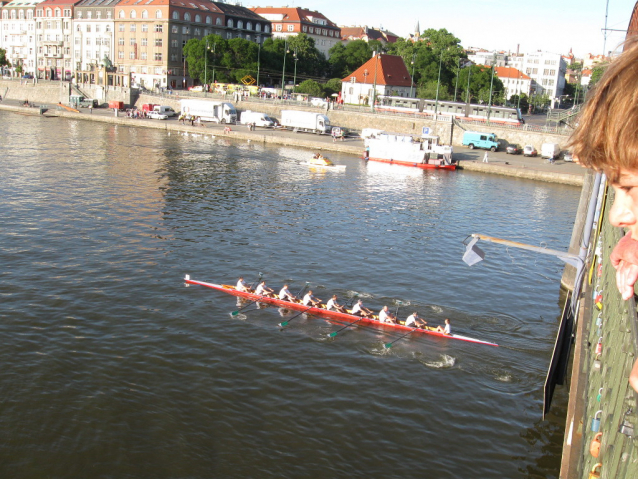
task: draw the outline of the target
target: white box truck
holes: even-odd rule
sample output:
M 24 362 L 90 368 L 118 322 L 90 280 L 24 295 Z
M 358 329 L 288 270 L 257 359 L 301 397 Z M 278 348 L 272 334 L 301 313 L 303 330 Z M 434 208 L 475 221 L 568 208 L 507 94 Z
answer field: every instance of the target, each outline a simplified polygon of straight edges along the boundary
M 275 121 L 265 113 L 255 112 L 248 110 L 241 113 L 240 118 L 240 124 L 247 124 L 251 123 L 259 127 L 271 127 L 275 126 Z
M 234 124 L 237 119 L 237 112 L 235 108 L 232 104 L 227 102 L 200 100 L 181 100 L 180 104 L 181 114 L 199 117 L 203 121 L 209 121 L 221 123 L 229 123 Z
M 293 110 L 281 110 L 281 125 L 294 131 L 305 131 L 320 134 L 329 134 L 331 131 L 331 127 L 329 118 L 323 114 L 312 112 Z
M 560 154 L 560 148 L 559 144 L 553 143 L 543 143 L 541 147 L 541 158 L 547 158 L 551 160 L 557 158 Z

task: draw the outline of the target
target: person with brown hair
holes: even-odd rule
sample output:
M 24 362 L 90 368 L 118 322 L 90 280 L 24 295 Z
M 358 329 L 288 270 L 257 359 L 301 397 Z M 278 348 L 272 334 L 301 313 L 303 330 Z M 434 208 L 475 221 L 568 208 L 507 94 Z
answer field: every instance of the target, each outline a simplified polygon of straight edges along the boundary
M 634 294 L 634 285 L 638 279 L 638 107 L 638 38 L 634 37 L 626 42 L 623 54 L 610 64 L 596 86 L 590 93 L 580 115 L 578 124 L 571 137 L 569 143 L 575 157 L 582 165 L 604 173 L 615 192 L 614 202 L 609 213 L 609 221 L 614 226 L 629 230 L 615 247 L 610 258 L 615 269 L 617 286 L 624 300 L 630 299 Z M 628 382 L 638 392 L 638 360 L 636 360 Z

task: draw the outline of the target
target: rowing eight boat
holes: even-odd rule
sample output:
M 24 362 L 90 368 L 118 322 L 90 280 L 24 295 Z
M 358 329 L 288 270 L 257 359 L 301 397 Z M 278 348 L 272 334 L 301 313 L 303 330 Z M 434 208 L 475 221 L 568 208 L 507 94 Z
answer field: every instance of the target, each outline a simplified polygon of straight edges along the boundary
M 429 328 L 415 328 L 399 324 L 389 323 L 384 323 L 372 318 L 362 318 L 358 316 L 333 310 L 327 310 L 322 307 L 309 307 L 301 303 L 297 303 L 236 290 L 234 286 L 228 285 L 223 285 L 193 280 L 191 280 L 189 275 L 185 275 L 185 282 L 188 284 L 199 285 L 220 291 L 229 294 L 247 299 L 305 312 L 310 315 L 322 316 L 333 319 L 345 321 L 359 321 L 362 323 L 393 330 L 406 331 L 431 335 L 443 338 L 454 339 L 474 343 L 495 346 L 499 346 L 494 343 L 456 334 L 447 335 Z

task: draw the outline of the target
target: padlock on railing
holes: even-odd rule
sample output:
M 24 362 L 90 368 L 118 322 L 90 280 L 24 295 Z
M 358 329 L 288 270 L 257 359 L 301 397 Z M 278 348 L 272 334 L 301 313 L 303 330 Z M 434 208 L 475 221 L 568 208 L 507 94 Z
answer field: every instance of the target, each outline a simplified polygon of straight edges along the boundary
M 628 420 L 627 422 L 626 416 L 632 412 L 632 408 L 629 408 L 625 413 L 623 417 L 623 421 L 621 425 L 620 424 L 619 432 L 629 437 L 633 437 L 634 435 L 634 429 L 633 424 L 631 424 Z
M 601 402 L 602 396 L 602 392 L 604 388 L 600 387 L 602 388 L 599 388 L 599 390 L 598 394 L 596 398 L 597 402 Z
M 594 458 L 598 458 L 600 452 L 602 432 L 598 432 L 595 436 L 590 445 L 590 453 Z
M 597 273 L 597 277 L 601 277 L 602 275 L 602 264 L 598 264 Z
M 602 463 L 598 463 L 593 466 L 591 471 L 589 474 L 588 479 L 599 479 L 600 477 L 600 473 L 599 469 L 602 468 Z
M 595 358 L 593 363 L 594 369 L 598 370 L 601 369 L 601 354 L 597 354 Z
M 603 337 L 601 336 L 600 335 L 599 340 L 596 346 L 595 353 L 596 354 L 598 355 L 602 353 L 602 343 Z
M 594 432 L 599 432 L 601 420 L 599 416 L 600 415 L 601 415 L 603 411 L 602 410 L 598 410 L 595 414 L 594 418 L 592 420 L 591 427 L 591 431 Z
M 600 328 L 602 325 L 602 316 L 603 315 L 599 314 L 596 320 L 596 326 L 598 326 Z

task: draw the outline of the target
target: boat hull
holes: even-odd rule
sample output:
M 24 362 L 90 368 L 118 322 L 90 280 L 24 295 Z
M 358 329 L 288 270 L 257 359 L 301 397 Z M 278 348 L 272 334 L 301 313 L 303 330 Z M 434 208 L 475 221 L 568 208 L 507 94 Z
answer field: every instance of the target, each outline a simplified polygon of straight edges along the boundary
M 452 171 L 456 170 L 456 164 L 449 165 L 445 164 L 438 165 L 434 164 L 414 162 L 396 160 L 392 159 L 386 159 L 369 157 L 368 160 L 373 161 L 412 167 L 415 167 L 423 169 L 428 169 L 447 170 Z
M 358 316 L 346 313 L 315 307 L 309 307 L 302 304 L 258 295 L 251 293 L 237 291 L 233 286 L 227 285 L 223 285 L 193 280 L 187 275 L 184 281 L 188 284 L 199 285 L 223 292 L 231 295 L 244 298 L 250 300 L 282 307 L 298 311 L 304 311 L 308 314 L 349 322 L 359 321 L 360 324 L 366 324 L 388 330 L 392 330 L 417 333 L 429 335 L 447 339 L 452 339 L 492 346 L 498 346 L 497 344 L 461 335 L 453 334 L 448 335 L 432 330 L 420 328 L 414 328 L 398 324 L 383 323 L 371 318 L 362 318 Z

